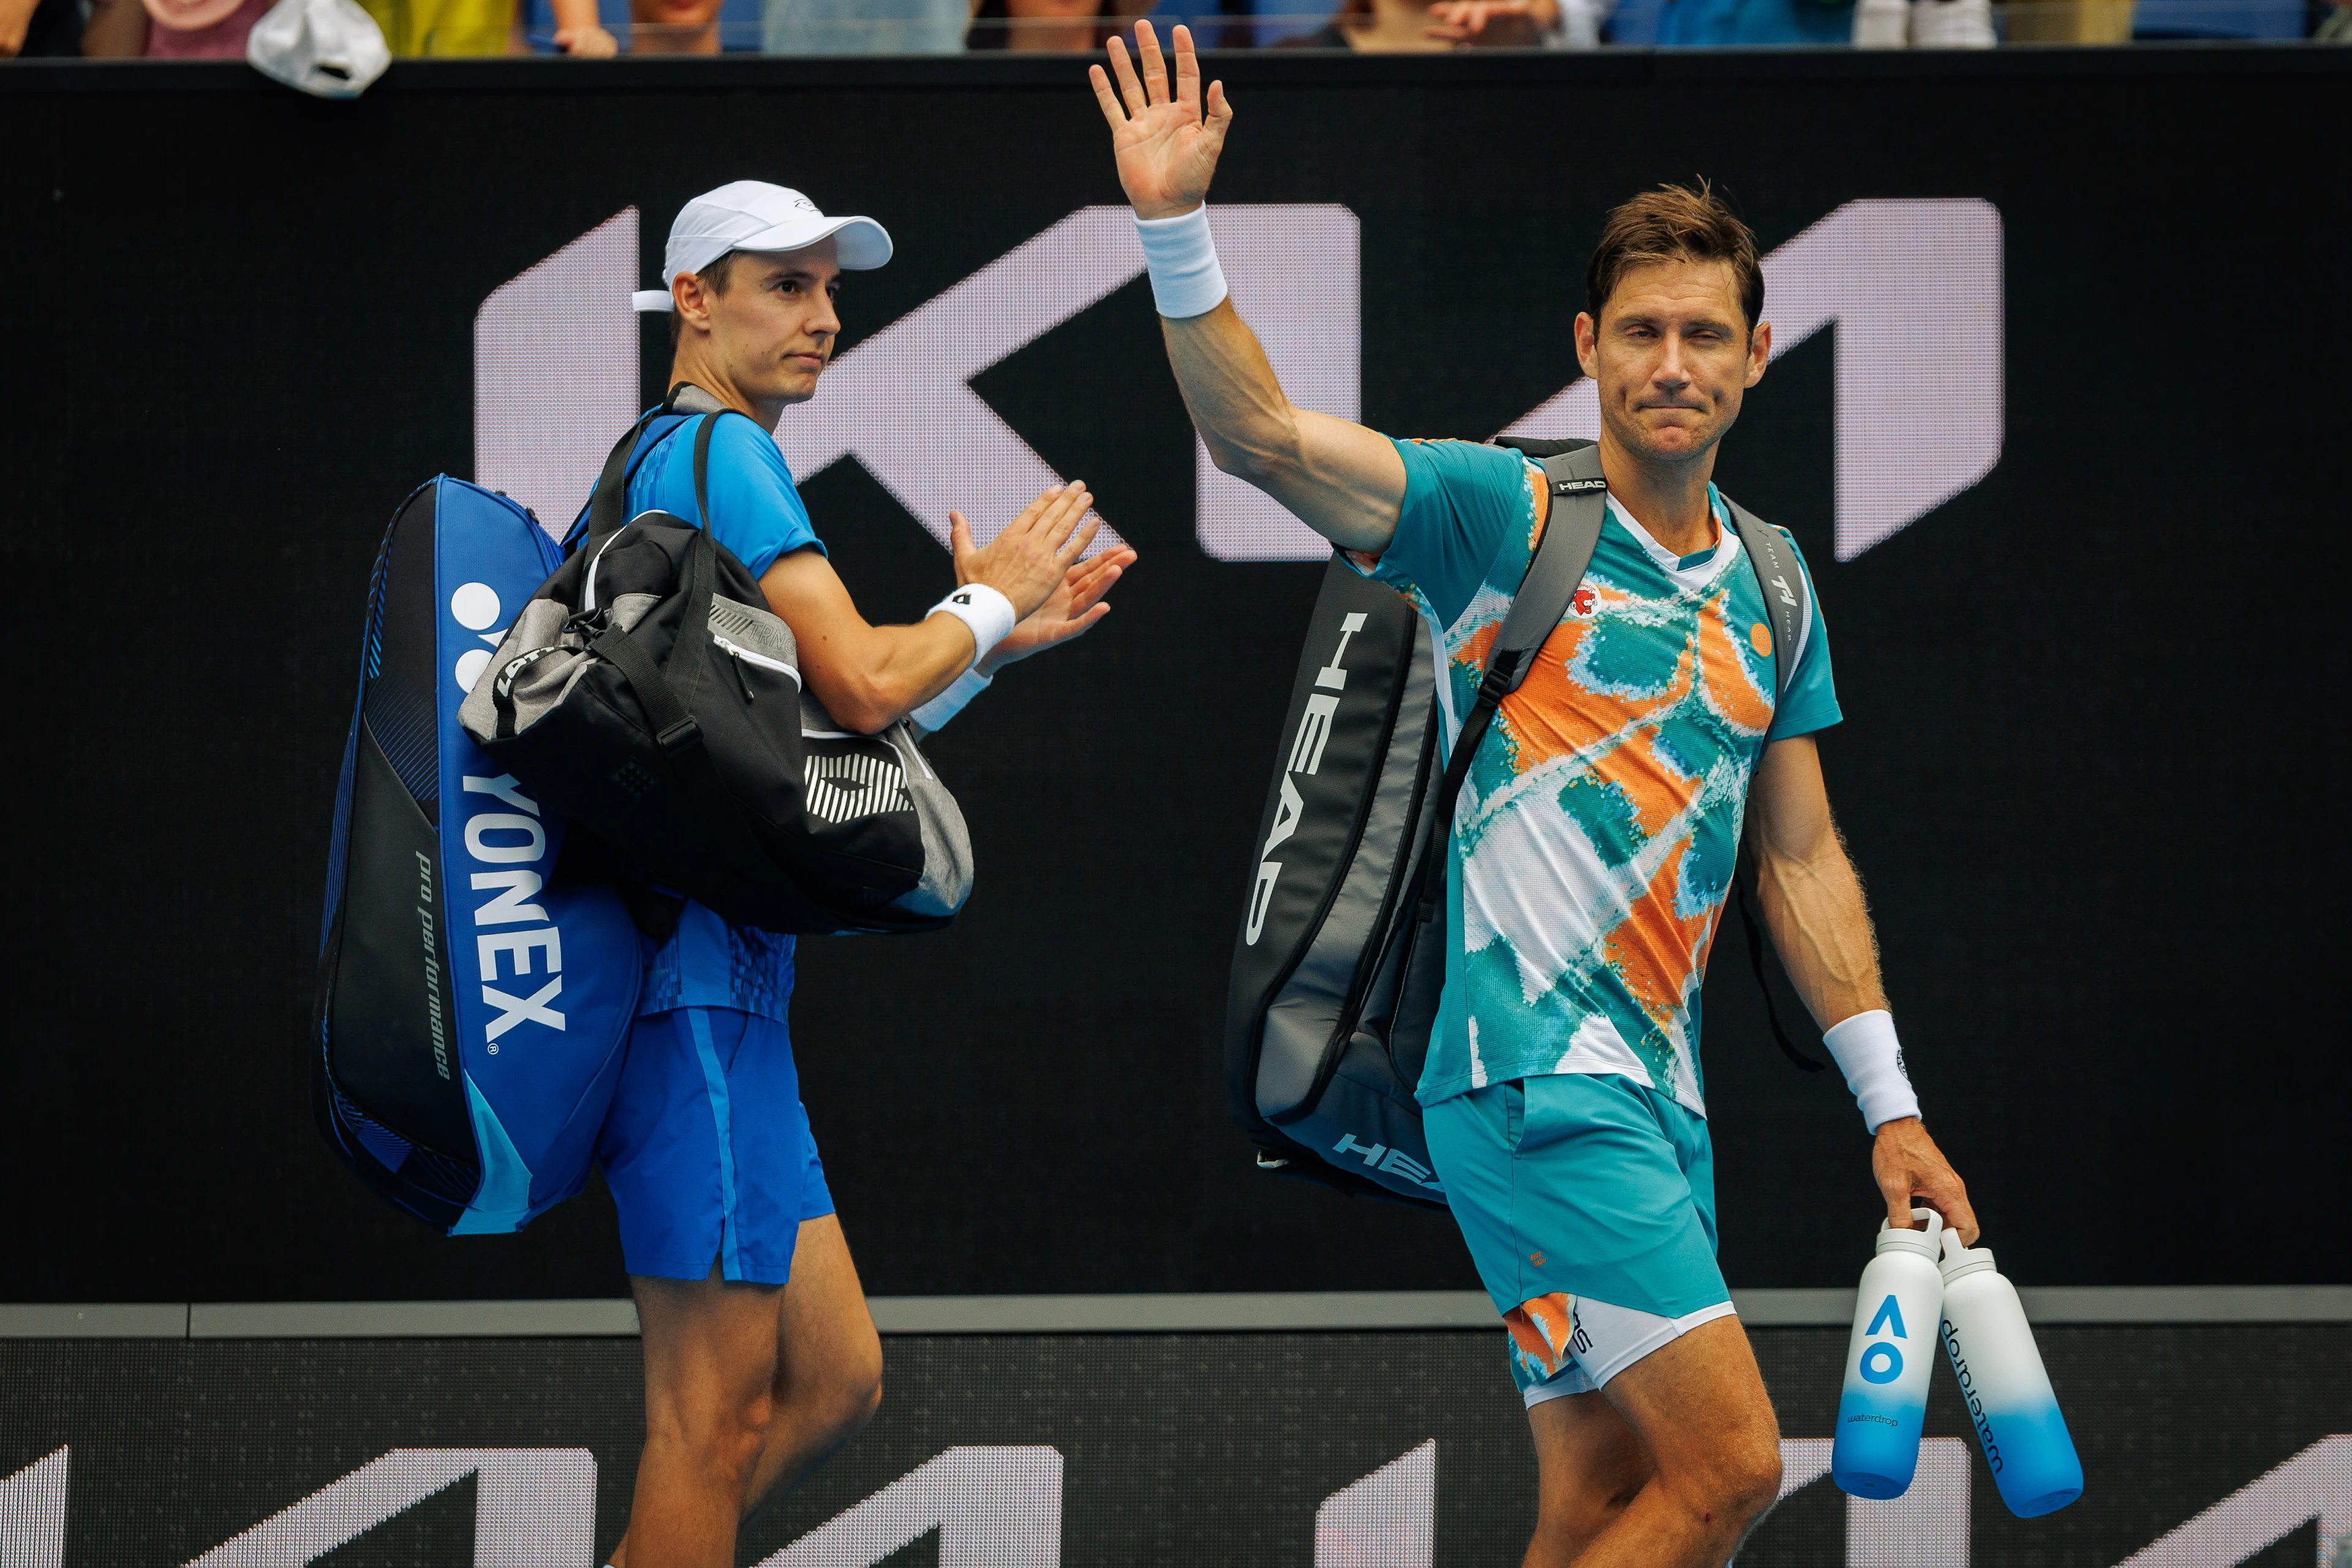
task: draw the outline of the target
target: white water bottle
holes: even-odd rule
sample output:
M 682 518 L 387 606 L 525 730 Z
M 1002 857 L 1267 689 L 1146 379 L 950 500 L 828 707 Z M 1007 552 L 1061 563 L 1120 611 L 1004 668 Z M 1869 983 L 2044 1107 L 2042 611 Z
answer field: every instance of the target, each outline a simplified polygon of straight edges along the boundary
M 2019 1518 L 2033 1518 L 2057 1510 L 2078 1498 L 2084 1489 L 2083 1471 L 2016 1291 L 1997 1269 L 1990 1249 L 1961 1247 L 1957 1235 L 1947 1232 L 1942 1242 L 1942 1340 L 1973 1426 L 2004 1503 Z
M 1916 1470 L 1928 1382 L 1932 1372 L 1934 1327 L 1940 1320 L 1945 1286 L 1937 1262 L 1943 1225 L 1939 1214 L 1925 1208 L 1912 1210 L 1917 1228 L 1895 1229 L 1883 1221 L 1874 1255 L 1860 1281 L 1832 1448 L 1832 1473 L 1836 1485 L 1850 1495 L 1869 1499 L 1897 1498 L 1909 1489 Z

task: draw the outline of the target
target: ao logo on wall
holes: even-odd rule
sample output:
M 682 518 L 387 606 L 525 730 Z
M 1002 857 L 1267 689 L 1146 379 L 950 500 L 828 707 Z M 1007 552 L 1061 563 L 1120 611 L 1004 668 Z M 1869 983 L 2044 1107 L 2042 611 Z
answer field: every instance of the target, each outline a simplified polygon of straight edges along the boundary
M 1866 199 L 1841 205 L 1765 258 L 1776 357 L 1835 323 L 1835 553 L 1849 561 L 1983 479 L 1999 458 L 2003 433 L 2002 231 L 1998 211 L 1987 201 Z M 951 506 L 978 520 L 982 539 L 1061 476 L 970 384 L 973 378 L 1141 274 L 1144 263 L 1125 206 L 1086 206 L 857 343 L 829 368 L 817 396 L 784 417 L 778 443 L 803 481 L 845 457 L 859 463 L 944 545 Z M 626 300 L 638 273 L 638 212 L 630 207 L 492 292 L 476 322 L 476 480 L 520 498 L 559 531 L 577 511 L 614 437 L 636 415 L 638 329 Z M 1291 397 L 1301 405 L 1351 419 L 1360 416 L 1359 221 L 1333 204 L 1213 206 L 1212 222 L 1236 305 L 1257 331 Z M 1226 561 L 1322 560 L 1329 547 L 1276 503 L 1213 468 L 1196 439 L 1196 535 L 1207 554 Z M 1594 385 L 1580 377 L 1512 425 L 1512 433 L 1557 437 L 1598 435 Z
M 396 1449 L 198 1556 L 184 1568 L 300 1568 L 469 1476 L 477 1479 L 474 1563 L 480 1568 L 593 1568 L 596 1465 L 587 1449 Z M 936 1531 L 940 1568 L 1060 1568 L 1064 1461 L 1052 1447 L 954 1447 L 764 1560 L 758 1568 L 869 1568 Z M 2352 1435 L 2324 1438 L 2126 1560 L 2116 1568 L 2230 1568 L 2316 1521 L 2322 1568 L 2352 1549 Z M 1316 1568 L 1432 1568 L 1439 1445 L 1423 1443 L 1325 1500 L 1312 1521 Z M 1970 1470 L 1967 1438 L 1927 1438 L 1913 1489 L 1900 1500 L 1848 1500 L 1845 1568 L 1969 1568 Z M 0 1563 L 11 1568 L 62 1568 L 69 1492 L 70 1450 L 61 1448 L 12 1477 L 0 1478 Z M 1831 1463 L 1831 1438 L 1784 1439 L 1782 1498 L 1823 1478 Z

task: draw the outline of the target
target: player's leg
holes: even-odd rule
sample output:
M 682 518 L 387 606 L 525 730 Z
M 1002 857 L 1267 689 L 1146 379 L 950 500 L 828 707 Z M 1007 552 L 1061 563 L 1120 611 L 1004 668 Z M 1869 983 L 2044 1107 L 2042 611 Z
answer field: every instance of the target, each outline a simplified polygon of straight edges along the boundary
M 733 1568 L 738 1521 L 764 1444 L 773 1405 L 780 1288 L 724 1279 L 717 1271 L 699 1282 L 643 1276 L 632 1279 L 643 1338 L 646 1375 L 646 1437 L 634 1490 L 626 1540 L 612 1560 L 669 1568 Z
M 830 1214 L 803 1221 L 790 1279 L 780 1301 L 779 1352 L 766 1441 L 745 1500 L 746 1517 L 776 1491 L 787 1489 L 863 1428 L 880 1405 L 882 1369 L 880 1343 L 838 1220 Z
M 1642 1253 L 1606 1271 L 1611 1295 L 1647 1297 L 1655 1312 L 1587 1299 L 1574 1307 L 1577 1361 L 1639 1440 L 1653 1474 L 1578 1563 L 1723 1563 L 1777 1496 L 1780 1469 L 1777 1424 L 1753 1356 L 1714 1263 L 1717 1239 L 1711 1142 L 1705 1121 L 1657 1092 L 1622 1081 L 1554 1086 L 1538 1098 L 1557 1101 L 1538 1121 L 1572 1127 L 1588 1163 L 1614 1173 L 1608 1186 L 1658 1225 L 1648 1233 L 1619 1217 L 1605 1227 L 1622 1241 L 1640 1241 Z
M 1732 1309 L 1714 1258 L 1711 1171 L 1703 1120 L 1643 1083 L 1622 1076 L 1567 1074 L 1494 1084 L 1428 1107 L 1424 1121 L 1433 1157 L 1483 1281 L 1510 1330 L 1512 1365 L 1539 1436 L 1562 1438 L 1569 1451 L 1543 1466 L 1549 1482 L 1529 1563 L 1585 1563 L 1605 1548 L 1629 1562 L 1706 1562 L 1713 1536 L 1691 1548 L 1644 1499 L 1670 1468 L 1643 1417 L 1613 1394 L 1608 1401 L 1626 1433 L 1598 1415 L 1588 1394 L 1705 1329 L 1718 1339 Z M 1760 1510 L 1748 1510 L 1759 1452 L 1771 1462 L 1768 1505 L 1777 1486 L 1778 1448 L 1751 1357 L 1746 1359 L 1755 1407 L 1732 1395 L 1690 1407 L 1691 1430 L 1744 1431 L 1759 1409 L 1767 1440 L 1760 1449 L 1742 1439 L 1717 1473 L 1694 1468 L 1678 1447 L 1668 1498 L 1701 1497 L 1700 1511 L 1732 1520 L 1731 1542 Z M 1589 1451 L 1608 1454 L 1612 1472 L 1590 1489 L 1564 1478 L 1559 1458 L 1574 1463 Z M 1626 1481 L 1646 1463 L 1654 1470 L 1627 1500 Z M 1747 1345 L 1733 1321 L 1728 1333 L 1744 1358 Z M 1566 1414 L 1541 1415 L 1545 1403 L 1567 1405 Z M 1662 1365 L 1688 1359 L 1687 1347 Z
M 638 1021 L 599 1143 L 637 1298 L 645 1342 L 648 1436 L 625 1543 L 610 1560 L 617 1565 L 731 1564 L 734 1533 L 766 1450 L 784 1363 L 780 1347 L 800 1232 L 812 1209 L 830 1215 L 782 1023 L 730 1008 L 685 1006 Z
M 1777 1498 L 1781 1471 L 1776 1420 L 1744 1331 L 1736 1317 L 1721 1317 L 1674 1338 L 1609 1380 L 1602 1392 L 1646 1447 L 1654 1471 L 1629 1503 L 1573 1561 L 1577 1568 L 1720 1568 Z
M 1650 1479 L 1654 1469 L 1647 1449 L 1635 1431 L 1601 1393 L 1587 1392 L 1531 1404 L 1528 1416 L 1538 1464 L 1538 1519 L 1525 1560 L 1525 1568 L 1566 1568 L 1623 1511 Z

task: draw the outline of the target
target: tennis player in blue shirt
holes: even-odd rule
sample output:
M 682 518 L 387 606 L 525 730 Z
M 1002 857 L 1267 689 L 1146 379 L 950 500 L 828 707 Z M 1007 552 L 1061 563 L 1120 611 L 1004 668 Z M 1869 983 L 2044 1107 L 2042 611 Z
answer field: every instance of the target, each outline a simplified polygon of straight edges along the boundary
M 647 1433 L 626 1534 L 610 1561 L 620 1568 L 733 1568 L 738 1521 L 778 1487 L 790 1484 L 865 1426 L 880 1400 L 881 1352 L 802 1103 L 785 1016 L 794 977 L 794 938 L 730 923 L 692 901 L 653 957 L 599 1153 L 616 1206 L 644 1340 Z M 1084 634 L 1109 612 L 1104 595 L 1136 555 L 1125 545 L 1084 560 L 1099 524 L 1085 521 L 1093 498 L 1077 480 L 1044 494 L 982 548 L 960 513 L 950 515 L 957 588 L 919 625 L 873 626 L 859 614 L 816 534 L 771 432 L 788 406 L 812 397 L 841 331 L 834 302 L 843 272 L 883 266 L 892 243 L 871 218 L 826 216 L 799 192 L 744 180 L 697 197 L 680 211 L 666 245 L 665 289 L 638 294 L 638 307 L 675 312 L 672 409 L 719 418 L 709 450 L 709 528 L 759 581 L 772 610 L 793 628 L 807 685 L 838 722 L 871 733 L 905 716 L 935 731 L 1008 663 Z M 698 519 L 691 458 L 699 419 L 688 419 L 640 456 L 627 491 L 627 508 Z

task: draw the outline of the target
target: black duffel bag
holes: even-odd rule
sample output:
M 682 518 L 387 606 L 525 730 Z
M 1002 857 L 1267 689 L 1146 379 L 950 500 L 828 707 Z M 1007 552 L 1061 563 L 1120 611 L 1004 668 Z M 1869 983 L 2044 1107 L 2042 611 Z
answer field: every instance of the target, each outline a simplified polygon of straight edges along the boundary
M 671 404 L 642 419 L 614 447 L 588 507 L 584 534 L 522 611 L 461 706 L 460 722 L 497 764 L 600 841 L 632 879 L 698 900 L 729 921 L 790 933 L 906 933 L 944 927 L 967 898 L 972 879 L 969 837 L 956 803 L 920 753 L 906 720 L 872 737 L 846 731 L 803 688 L 792 630 L 768 609 L 757 580 L 706 528 L 656 510 L 623 521 L 632 459 L 686 418 L 695 418 L 693 469 L 698 508 L 708 520 L 707 468 L 712 431 L 726 411 L 681 415 Z

